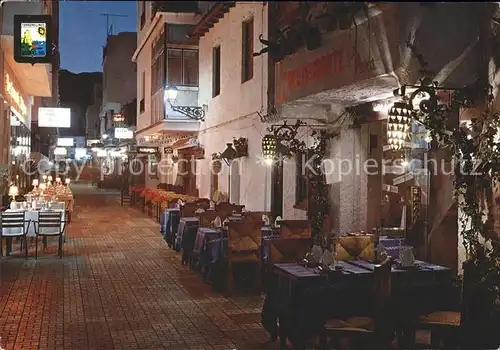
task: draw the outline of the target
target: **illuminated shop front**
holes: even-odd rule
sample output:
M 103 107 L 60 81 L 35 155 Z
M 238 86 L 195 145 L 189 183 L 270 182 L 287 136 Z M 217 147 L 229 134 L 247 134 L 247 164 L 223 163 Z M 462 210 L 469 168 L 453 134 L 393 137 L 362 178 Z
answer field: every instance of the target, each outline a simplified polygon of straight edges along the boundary
M 27 95 L 22 91 L 21 86 L 9 66 L 4 64 L 3 76 L 4 84 L 4 101 L 5 115 L 10 125 L 10 128 L 6 127 L 0 131 L 2 140 L 10 140 L 5 145 L 4 153 L 7 152 L 7 158 L 11 165 L 10 172 L 11 180 L 17 183 L 21 188 L 26 187 L 31 183 L 30 178 L 29 171 L 24 171 L 29 169 L 26 162 L 30 159 L 31 141 L 31 132 L 27 125 L 30 125 L 31 120 L 29 110 L 29 101 Z

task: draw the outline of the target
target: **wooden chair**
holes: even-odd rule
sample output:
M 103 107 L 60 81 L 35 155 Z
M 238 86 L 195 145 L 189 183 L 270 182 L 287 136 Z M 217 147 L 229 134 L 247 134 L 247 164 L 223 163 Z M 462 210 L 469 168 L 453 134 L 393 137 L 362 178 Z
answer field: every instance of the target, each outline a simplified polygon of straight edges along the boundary
M 195 203 L 185 203 L 180 209 L 180 216 L 183 217 L 195 217 L 196 215 L 196 211 L 198 208 L 197 204 Z
M 333 241 L 334 250 L 336 254 L 336 259 L 342 261 L 353 260 L 357 259 L 370 260 L 375 260 L 374 249 L 375 249 L 374 242 L 374 237 L 370 236 L 344 236 L 342 237 L 335 237 Z
M 296 238 L 311 237 L 312 233 L 311 226 L 311 222 L 308 220 L 283 220 L 279 222 L 280 226 L 280 235 L 282 239 L 289 238 Z
M 206 210 L 210 208 L 210 199 L 206 198 L 201 198 L 197 200 L 194 202 L 198 205 L 198 209 L 199 208 Z
M 58 249 L 59 257 L 62 258 L 63 254 L 63 237 L 66 226 L 66 222 L 63 221 L 62 216 L 62 212 L 46 212 L 40 211 L 38 214 L 38 221 L 35 221 L 34 224 L 36 237 L 35 238 L 35 259 L 37 259 L 38 251 L 38 236 L 44 237 L 57 236 L 59 239 L 59 244 Z
M 246 205 L 239 205 L 233 204 L 233 212 L 238 214 L 242 214 L 243 210 L 245 206 Z
M 227 202 L 223 202 L 223 203 L 218 204 L 215 206 L 215 210 L 220 213 L 227 217 L 233 214 L 234 206 L 234 205 Z
M 392 340 L 391 299 L 391 272 L 392 260 L 389 256 L 382 264 L 376 266 L 374 270 L 374 286 L 375 306 L 373 312 L 365 317 L 352 317 L 345 319 L 338 319 L 332 318 L 326 322 L 322 339 L 323 343 L 345 337 L 349 337 L 351 342 L 360 341 L 356 347 L 349 344 L 351 349 L 387 349 Z M 333 344 L 328 348 L 335 348 Z
M 474 311 L 472 304 L 475 297 L 475 293 L 474 289 L 476 284 L 473 277 L 473 261 L 465 261 L 463 264 L 463 279 L 462 281 L 460 311 L 449 311 L 439 310 L 419 317 L 416 329 L 431 330 L 431 348 L 448 348 L 452 344 L 445 344 L 453 340 L 459 344 L 464 344 L 465 341 L 470 339 L 464 339 L 467 335 L 470 316 Z M 460 334 L 465 337 L 460 339 Z M 415 340 L 413 335 L 413 342 Z
M 220 217 L 220 214 L 216 211 L 210 210 L 202 213 L 198 213 L 197 216 L 199 220 L 199 227 L 210 227 L 215 218 L 218 216 Z M 222 221 L 226 218 L 221 218 Z
M 249 212 L 243 213 L 245 217 L 251 218 L 258 221 L 262 221 L 262 216 L 265 215 L 267 215 L 272 221 L 272 213 L 270 212 L 258 211 L 254 211 L 256 212 Z
M 278 263 L 291 263 L 298 262 L 303 259 L 308 252 L 309 254 L 312 244 L 312 238 L 289 238 L 287 239 L 283 239 L 272 241 L 270 245 L 269 256 L 268 264 L 271 265 Z
M 257 269 L 256 277 L 255 279 L 257 288 L 260 284 L 261 258 L 261 234 L 262 222 L 251 220 L 245 220 L 237 222 L 231 222 L 227 224 L 228 230 L 228 250 L 227 257 L 228 261 L 227 278 L 227 290 L 228 294 L 232 294 L 233 288 L 233 266 L 238 264 L 247 263 L 252 263 L 256 265 Z
M 23 245 L 22 243 L 24 240 L 25 254 L 25 259 L 29 258 L 28 257 L 28 252 L 27 235 L 30 223 L 30 221 L 27 221 L 25 215 L 25 211 L 18 212 L 2 212 L 0 222 L 1 225 L 0 230 L 0 256 L 3 256 L 3 247 L 2 243 L 4 238 L 13 238 L 20 237 L 22 238 L 21 245 L 21 250 Z

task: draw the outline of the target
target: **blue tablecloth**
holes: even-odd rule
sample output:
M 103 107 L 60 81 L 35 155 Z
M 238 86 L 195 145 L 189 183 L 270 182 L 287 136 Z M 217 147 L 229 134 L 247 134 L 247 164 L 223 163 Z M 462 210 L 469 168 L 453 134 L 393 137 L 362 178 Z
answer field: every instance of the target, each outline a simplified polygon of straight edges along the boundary
M 192 251 L 196 237 L 197 232 L 199 225 L 199 219 L 196 217 L 184 217 L 180 219 L 177 232 L 176 243 L 176 250 L 179 251 L 183 250 L 184 252 L 188 252 Z
M 180 209 L 176 208 L 167 208 L 162 214 L 160 218 L 160 232 L 163 236 L 165 240 L 169 243 L 169 246 L 172 246 L 174 244 L 176 235 L 177 234 L 180 217 Z
M 227 255 L 228 241 L 227 230 L 222 229 L 204 228 L 199 228 L 197 234 L 195 242 L 194 249 L 200 256 L 200 263 L 203 271 L 206 266 L 212 263 L 214 263 L 223 258 Z M 261 258 L 263 263 L 265 263 L 269 254 L 269 242 L 275 239 L 280 239 L 279 232 L 276 230 L 269 227 L 262 227 L 262 239 L 261 243 L 262 249 L 262 254 Z
M 401 247 L 405 246 L 405 239 L 403 238 L 396 238 L 384 236 L 380 236 L 380 242 L 385 248 L 389 256 L 393 258 L 399 258 L 399 251 Z

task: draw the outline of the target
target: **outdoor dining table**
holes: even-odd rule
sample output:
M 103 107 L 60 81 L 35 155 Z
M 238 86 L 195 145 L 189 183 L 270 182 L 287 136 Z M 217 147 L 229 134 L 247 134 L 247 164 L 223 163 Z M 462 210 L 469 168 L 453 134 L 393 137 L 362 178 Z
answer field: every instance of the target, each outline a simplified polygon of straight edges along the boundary
M 180 208 L 167 208 L 162 214 L 160 220 L 160 232 L 165 240 L 168 242 L 168 246 L 175 249 L 175 239 L 178 229 L 180 218 Z
M 194 246 L 194 251 L 196 251 L 200 258 L 200 266 L 202 275 L 204 279 L 206 278 L 210 265 L 218 262 L 227 256 L 228 244 L 228 233 L 227 228 L 222 227 L 220 228 L 199 228 L 197 234 Z M 276 228 L 266 227 L 262 227 L 261 232 L 261 254 L 262 264 L 266 265 L 269 254 L 269 247 L 271 240 L 280 239 L 279 233 Z
M 176 239 L 176 251 L 182 251 L 182 264 L 187 264 L 190 255 L 193 249 L 199 225 L 199 219 L 196 217 L 182 217 L 179 222 Z
M 25 230 L 27 230 L 27 237 L 36 237 L 35 225 L 38 221 L 39 211 L 56 212 L 62 212 L 61 230 L 63 230 L 63 236 L 64 234 L 64 229 L 66 224 L 65 220 L 66 220 L 65 216 L 66 214 L 65 210 L 54 210 L 50 209 L 44 210 L 36 210 L 14 209 L 8 209 L 4 212 L 10 213 L 15 212 L 25 212 Z M 6 252 L 8 256 L 12 250 L 12 238 L 6 237 Z M 7 234 L 13 230 L 19 230 L 16 228 L 3 228 L 2 231 Z M 41 232 L 43 233 L 44 228 L 40 228 Z M 46 238 L 44 236 L 44 244 Z
M 288 339 L 297 346 L 302 346 L 309 337 L 319 332 L 328 318 L 332 316 L 357 314 L 362 315 L 373 307 L 373 274 L 376 263 L 360 260 L 336 261 L 336 271 L 329 274 L 320 274 L 317 269 L 302 266 L 295 263 L 282 263 L 274 265 L 261 315 L 263 325 L 274 341 L 278 335 L 277 322 L 279 318 L 279 336 L 282 343 Z M 393 310 L 398 310 L 398 319 L 402 321 L 410 316 L 416 310 L 423 313 L 446 303 L 454 284 L 451 269 L 417 260 L 412 268 L 392 267 L 393 291 L 397 305 Z

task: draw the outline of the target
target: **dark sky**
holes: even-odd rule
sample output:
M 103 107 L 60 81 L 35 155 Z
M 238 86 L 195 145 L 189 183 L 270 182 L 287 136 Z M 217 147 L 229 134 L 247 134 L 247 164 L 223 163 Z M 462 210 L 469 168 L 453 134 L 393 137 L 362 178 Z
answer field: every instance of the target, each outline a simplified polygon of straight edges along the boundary
M 60 1 L 60 26 L 59 30 L 60 42 L 61 69 L 66 69 L 75 73 L 86 72 L 102 71 L 102 47 L 105 43 L 106 39 L 106 17 L 101 15 L 105 13 L 119 15 L 125 15 L 129 16 L 125 18 L 109 16 L 109 23 L 113 25 L 113 34 L 124 31 L 136 32 L 137 28 L 137 1 Z

